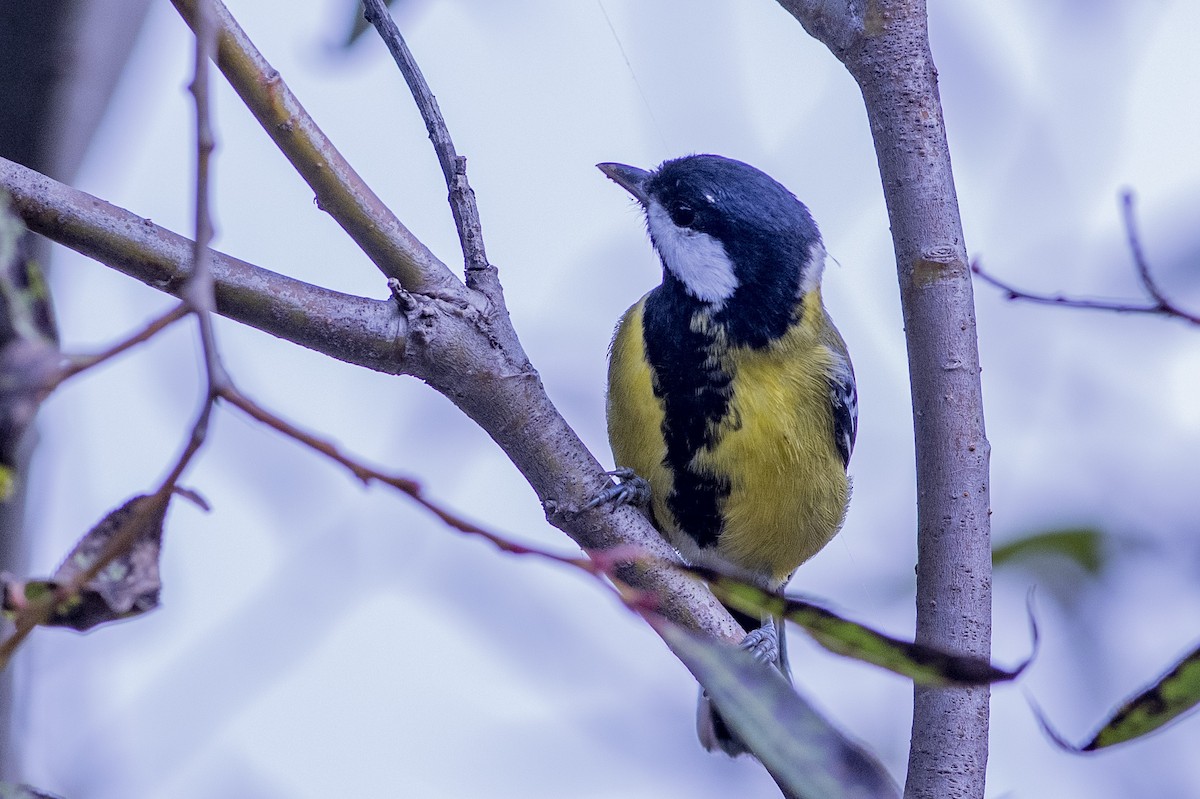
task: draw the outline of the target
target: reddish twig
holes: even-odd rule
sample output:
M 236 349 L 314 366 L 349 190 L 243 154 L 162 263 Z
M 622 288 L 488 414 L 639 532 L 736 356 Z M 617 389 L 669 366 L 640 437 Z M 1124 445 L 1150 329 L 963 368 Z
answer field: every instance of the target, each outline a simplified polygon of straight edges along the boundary
M 98 353 L 87 355 L 68 356 L 66 362 L 47 389 L 52 390 L 66 380 L 119 355 L 131 348 L 147 341 L 159 332 L 188 315 L 190 311 L 186 304 L 180 303 L 149 323 L 144 328 L 121 341 Z
M 584 557 L 570 557 L 526 546 L 479 526 L 444 508 L 424 496 L 420 483 L 411 478 L 386 473 L 342 453 L 335 444 L 308 432 L 274 414 L 255 402 L 232 386 L 226 386 L 220 393 L 221 398 L 255 420 L 290 438 L 346 468 L 357 479 L 365 484 L 376 482 L 386 485 L 408 496 L 447 525 L 461 532 L 484 538 L 500 550 L 511 554 L 539 556 L 560 563 L 580 568 L 592 574 L 608 573 L 607 559 L 601 558 L 594 561 Z
M 214 282 L 211 267 L 211 254 L 209 245 L 214 235 L 210 205 L 210 169 L 215 140 L 212 123 L 209 84 L 209 65 L 217 54 L 217 27 L 209 0 L 199 0 L 196 10 L 194 76 L 190 89 L 195 101 L 196 119 L 195 231 L 192 270 L 180 293 L 181 298 L 197 316 L 208 384 L 208 403 L 212 402 L 219 388 L 229 382 L 216 345 L 212 322 L 216 308 Z M 201 416 L 206 422 L 208 413 Z

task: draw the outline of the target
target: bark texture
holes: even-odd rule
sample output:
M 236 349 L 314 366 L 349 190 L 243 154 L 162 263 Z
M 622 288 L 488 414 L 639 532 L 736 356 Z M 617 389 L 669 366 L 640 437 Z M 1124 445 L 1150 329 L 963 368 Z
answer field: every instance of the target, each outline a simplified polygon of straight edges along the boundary
M 956 652 L 990 657 L 991 621 L 991 570 L 989 468 L 990 448 L 985 435 L 973 292 L 923 0 L 872 0 L 868 2 L 780 0 L 781 4 L 840 59 L 861 88 L 875 145 L 894 243 L 905 325 L 912 393 L 918 497 L 917 642 Z M 963 689 L 916 688 L 906 798 L 983 797 L 988 753 L 989 691 L 987 687 Z

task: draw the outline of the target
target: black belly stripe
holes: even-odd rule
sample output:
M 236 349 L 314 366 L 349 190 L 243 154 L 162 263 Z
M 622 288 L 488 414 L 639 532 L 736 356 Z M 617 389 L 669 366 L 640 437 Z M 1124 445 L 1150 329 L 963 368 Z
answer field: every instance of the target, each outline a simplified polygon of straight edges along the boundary
M 728 477 L 696 472 L 690 466 L 697 453 L 710 444 L 716 428 L 727 415 L 732 392 L 732 379 L 711 356 L 713 337 L 710 333 L 697 333 L 691 329 L 691 317 L 698 307 L 697 302 L 665 285 L 652 292 L 646 301 L 643 323 L 646 354 L 653 371 L 655 395 L 664 403 L 663 434 L 666 446 L 665 464 L 674 476 L 674 487 L 665 501 L 680 528 L 702 548 L 715 546 L 723 526 L 721 505 L 731 490 Z
M 731 490 L 729 477 L 695 472 L 690 466 L 698 452 L 714 443 L 720 425 L 738 422 L 728 418 L 733 390 L 733 376 L 716 356 L 717 342 L 712 330 L 720 328 L 723 346 L 764 348 L 781 338 L 800 317 L 802 307 L 795 294 L 799 279 L 796 272 L 808 257 L 782 260 L 796 268 L 750 269 L 745 282 L 713 317 L 705 333 L 692 330 L 693 315 L 709 307 L 687 293 L 682 284 L 665 268 L 663 283 L 648 295 L 644 308 L 643 331 L 646 356 L 652 368 L 654 393 L 664 404 L 663 434 L 666 446 L 665 464 L 674 476 L 674 486 L 665 503 L 681 529 L 702 548 L 715 547 L 723 528 L 722 507 Z

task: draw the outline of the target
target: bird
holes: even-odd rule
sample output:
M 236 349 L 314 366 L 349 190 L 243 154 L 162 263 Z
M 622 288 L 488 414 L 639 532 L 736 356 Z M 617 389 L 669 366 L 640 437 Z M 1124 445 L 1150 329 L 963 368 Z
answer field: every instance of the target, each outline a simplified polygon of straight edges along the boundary
M 740 578 L 768 591 L 781 591 L 798 567 L 824 547 L 844 524 L 851 491 L 848 467 L 858 433 L 857 385 L 847 346 L 823 305 L 820 289 L 827 251 L 809 209 L 773 177 L 744 162 L 713 154 L 698 154 L 667 160 L 651 171 L 611 161 L 596 166 L 640 204 L 651 243 L 662 265 L 662 282 L 636 302 L 619 320 L 610 346 L 606 404 L 607 428 L 619 482 L 602 494 L 604 501 L 620 501 L 648 493 L 648 512 L 654 526 L 688 563 Z M 748 633 L 741 646 L 788 675 L 781 620 L 757 618 L 729 609 Z M 696 724 L 702 745 L 736 756 L 747 751 L 702 693 Z

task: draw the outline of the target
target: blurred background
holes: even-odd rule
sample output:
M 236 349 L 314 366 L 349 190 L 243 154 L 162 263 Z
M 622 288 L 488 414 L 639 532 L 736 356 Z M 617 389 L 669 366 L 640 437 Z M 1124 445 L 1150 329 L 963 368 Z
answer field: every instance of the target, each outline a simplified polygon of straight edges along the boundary
M 363 489 L 335 466 L 233 413 L 220 412 L 209 444 L 184 480 L 212 503 L 211 513 L 175 502 L 163 554 L 163 606 L 147 617 L 87 634 L 37 631 L 15 665 L 8 777 L 75 799 L 146 797 L 490 796 L 778 796 L 759 765 L 705 754 L 693 738 L 694 683 L 651 631 L 594 581 L 544 561 L 509 557 L 451 531 L 393 492 Z M 912 636 L 915 497 L 907 369 L 891 241 L 870 134 L 857 88 L 838 62 L 773 1 L 611 0 L 567 4 L 548 0 L 397 0 L 394 11 L 449 123 L 479 199 L 489 255 L 500 270 L 516 327 L 553 400 L 590 448 L 608 462 L 602 405 L 606 349 L 617 316 L 660 278 L 635 205 L 593 167 L 606 159 L 648 167 L 686 152 L 716 152 L 753 163 L 789 186 L 812 210 L 835 262 L 826 271 L 825 300 L 851 348 L 859 383 L 861 428 L 852 464 L 855 495 L 843 533 L 798 573 L 791 587 L 898 636 Z M 1042 650 L 1020 684 L 994 690 L 989 797 L 1200 796 L 1200 719 L 1186 719 L 1152 738 L 1086 758 L 1061 752 L 1040 732 L 1026 693 L 1068 739 L 1085 742 L 1117 703 L 1155 678 L 1199 637 L 1200 330 L 1176 321 L 1024 305 L 976 282 L 997 546 L 1037 532 L 1083 527 L 1104 533 L 1094 571 L 1065 557 L 1015 560 L 995 574 L 995 661 L 1010 666 L 1030 650 L 1024 596 L 1037 584 Z M 1200 310 L 1200 76 L 1193 43 L 1200 7 L 1191 2 L 930 2 L 930 24 L 969 251 L 991 272 L 1030 290 L 1140 300 L 1117 204 L 1121 188 L 1136 191 L 1143 243 L 1161 285 L 1183 305 Z M 369 461 L 418 478 L 436 500 L 515 539 L 570 554 L 572 543 L 546 523 L 534 494 L 488 437 L 427 386 L 345 365 L 225 321 L 217 327 L 227 365 L 244 392 Z M 84 531 L 129 496 L 156 484 L 177 454 L 197 406 L 200 370 L 192 327 L 178 325 L 135 352 L 58 391 L 43 408 L 27 508 L 26 572 L 48 575 Z M 402 80 L 372 31 L 345 47 L 356 13 L 352 1 L 228 0 L 233 13 L 326 132 L 400 218 L 451 265 L 461 262 L 440 172 Z M 191 35 L 168 3 L 140 2 L 105 0 L 125 10 L 124 36 L 85 26 L 82 48 L 129 57 L 74 173 L 73 185 L 187 235 L 192 225 Z M 229 88 L 216 78 L 215 247 L 264 267 L 343 291 L 385 298 L 383 278 L 327 216 Z M 799 689 L 904 779 L 912 687 L 901 679 L 823 652 L 794 630 L 790 650 Z M 65 350 L 92 352 L 170 307 L 165 296 L 70 252 L 54 250 L 51 281 Z

